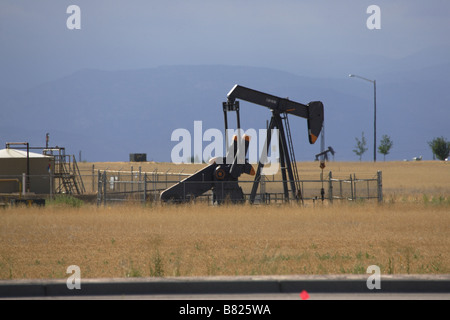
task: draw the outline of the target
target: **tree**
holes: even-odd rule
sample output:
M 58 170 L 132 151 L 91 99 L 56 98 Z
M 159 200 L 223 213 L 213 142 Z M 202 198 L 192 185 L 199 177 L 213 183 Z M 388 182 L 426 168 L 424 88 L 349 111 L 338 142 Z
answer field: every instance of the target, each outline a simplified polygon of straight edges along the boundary
M 378 152 L 384 155 L 384 160 L 385 162 L 385 157 L 388 153 L 389 155 L 390 149 L 391 149 L 393 145 L 393 141 L 391 139 L 388 135 L 383 135 L 378 148 Z
M 357 137 L 355 138 L 357 143 L 354 150 L 352 151 L 357 155 L 359 156 L 359 159 L 361 162 L 362 156 L 368 149 L 367 147 L 366 149 L 366 140 L 364 136 L 364 132 L 362 132 L 362 137 L 360 141 Z
M 444 160 L 449 157 L 450 151 L 450 141 L 448 141 L 443 137 L 438 137 L 429 142 L 428 143 L 431 148 L 433 153 L 436 157 L 436 158 L 440 160 Z

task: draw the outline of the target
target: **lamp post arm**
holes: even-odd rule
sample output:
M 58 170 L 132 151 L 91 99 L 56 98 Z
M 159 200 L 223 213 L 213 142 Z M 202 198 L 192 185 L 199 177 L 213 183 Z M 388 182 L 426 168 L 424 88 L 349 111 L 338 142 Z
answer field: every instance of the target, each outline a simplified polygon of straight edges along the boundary
M 360 78 L 360 79 L 373 83 L 375 83 L 375 80 L 371 80 L 357 75 L 351 74 L 348 76 L 353 77 Z

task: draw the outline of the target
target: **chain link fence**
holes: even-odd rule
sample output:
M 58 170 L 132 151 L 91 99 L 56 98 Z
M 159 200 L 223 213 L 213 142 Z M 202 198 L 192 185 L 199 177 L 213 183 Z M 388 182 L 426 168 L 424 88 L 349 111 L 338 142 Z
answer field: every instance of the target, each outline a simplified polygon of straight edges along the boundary
M 139 202 L 143 203 L 159 201 L 160 193 L 191 175 L 182 173 L 156 172 L 147 173 L 139 171 L 125 172 L 98 170 L 96 181 L 97 205 L 118 202 Z M 324 178 L 317 180 L 299 180 L 302 201 L 326 201 L 330 203 L 341 200 L 354 201 L 361 201 L 373 199 L 383 202 L 382 187 L 382 172 L 378 171 L 374 176 L 366 178 L 358 178 L 355 173 L 346 178 L 333 178 L 332 171 Z M 267 204 L 274 203 L 282 203 L 288 201 L 284 192 L 282 180 L 271 179 L 263 176 L 260 182 L 255 202 Z M 194 198 L 185 190 L 180 196 L 183 200 L 203 201 L 209 203 L 213 203 L 213 195 L 211 190 L 201 196 Z M 244 193 L 245 200 L 249 199 L 254 180 L 240 180 L 239 184 Z M 187 183 L 205 183 L 200 181 L 184 182 Z M 293 198 L 290 192 L 289 197 Z
M 93 166 L 92 170 L 81 170 L 81 177 L 85 187 L 85 193 L 72 195 L 101 205 L 117 203 L 144 203 L 159 202 L 161 192 L 191 175 L 183 172 L 176 173 L 167 171 L 163 172 L 156 170 L 152 172 L 142 172 L 140 168 L 136 170 L 96 170 Z M 334 201 L 359 201 L 375 199 L 379 202 L 383 202 L 382 183 L 382 172 L 378 171 L 375 175 L 362 178 L 353 174 L 346 178 L 334 178 L 331 171 L 320 179 L 299 180 L 302 201 L 326 201 L 330 203 Z M 289 201 L 284 192 L 282 180 L 276 180 L 274 176 L 262 176 L 259 184 L 255 202 L 261 204 L 282 203 Z M 19 199 L 24 195 L 23 185 L 24 177 L 20 176 L 1 176 L 0 181 L 4 186 L 11 185 L 12 193 L 2 195 L 8 198 L 15 197 Z M 58 180 L 50 175 L 40 176 L 33 175 L 31 181 L 45 181 L 50 184 L 50 194 L 44 195 L 47 199 L 59 194 L 55 190 L 60 190 Z M 209 191 L 195 199 L 186 191 L 180 196 L 184 200 L 204 201 L 202 202 L 213 203 L 213 191 Z M 249 199 L 254 180 L 239 179 L 239 184 L 244 194 L 245 200 Z M 293 199 L 291 191 L 288 198 Z M 193 183 L 204 183 L 198 181 Z

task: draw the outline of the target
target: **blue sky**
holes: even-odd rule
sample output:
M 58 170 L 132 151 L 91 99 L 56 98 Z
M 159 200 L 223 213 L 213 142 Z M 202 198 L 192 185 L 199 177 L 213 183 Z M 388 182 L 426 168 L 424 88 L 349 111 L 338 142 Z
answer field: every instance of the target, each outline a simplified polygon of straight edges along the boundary
M 345 114 L 353 108 L 369 109 L 365 125 L 358 117 L 349 115 L 349 120 L 358 124 L 357 135 L 364 129 L 369 142 L 373 91 L 371 85 L 363 81 L 347 78 L 350 73 L 377 80 L 377 95 L 379 110 L 379 137 L 401 123 L 390 118 L 399 118 L 404 129 L 394 137 L 395 144 L 392 159 L 400 159 L 422 154 L 431 158 L 427 141 L 440 134 L 450 139 L 449 127 L 435 123 L 446 123 L 449 97 L 446 90 L 450 85 L 448 74 L 450 70 L 450 0 L 419 1 L 415 0 L 285 0 L 278 1 L 258 0 L 190 0 L 1 0 L 0 5 L 0 94 L 7 97 L 11 93 L 20 96 L 23 91 L 43 83 L 61 79 L 84 69 L 97 69 L 111 71 L 150 68 L 178 65 L 224 65 L 261 67 L 286 71 L 313 79 L 319 85 L 324 82 L 333 83 L 333 89 L 363 99 L 337 105 L 331 100 L 326 107 L 328 112 L 334 109 L 336 114 Z M 78 5 L 81 11 L 81 30 L 68 30 L 66 23 L 70 15 L 66 12 L 69 5 Z M 366 23 L 372 14 L 366 11 L 371 4 L 380 7 L 381 30 L 368 30 Z M 410 112 L 410 120 L 404 120 L 403 111 Z M 410 137 L 416 134 L 414 142 Z M 412 100 L 411 89 L 415 94 Z
M 448 47 L 450 2 L 442 0 L 425 1 L 407 0 L 334 1 L 330 0 L 308 1 L 293 0 L 271 1 L 264 0 L 236 1 L 199 0 L 189 1 L 176 0 L 164 1 L 133 0 L 129 1 L 85 0 L 56 1 L 2 0 L 0 7 L 0 69 L 1 75 L 0 86 L 11 87 L 29 86 L 63 76 L 84 68 L 94 68 L 110 70 L 147 68 L 163 65 L 192 64 L 223 64 L 267 67 L 320 77 L 341 77 L 343 70 L 339 65 L 350 65 L 354 61 L 354 70 L 360 69 L 359 63 L 370 65 L 371 59 L 360 61 L 354 58 L 359 56 L 392 59 L 402 58 L 433 47 Z M 66 28 L 67 7 L 74 4 L 81 8 L 81 30 L 70 30 Z M 381 8 L 381 30 L 369 30 L 365 24 L 370 15 L 365 11 L 373 3 Z

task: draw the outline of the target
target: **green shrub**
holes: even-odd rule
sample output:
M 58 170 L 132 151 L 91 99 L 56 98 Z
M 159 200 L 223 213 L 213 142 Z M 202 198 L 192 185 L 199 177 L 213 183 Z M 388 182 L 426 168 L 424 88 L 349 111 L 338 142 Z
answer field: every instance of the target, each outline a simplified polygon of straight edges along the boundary
M 61 206 L 77 207 L 81 207 L 84 203 L 83 201 L 74 197 L 70 195 L 56 195 L 53 200 L 48 201 L 48 205 Z

